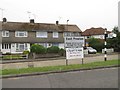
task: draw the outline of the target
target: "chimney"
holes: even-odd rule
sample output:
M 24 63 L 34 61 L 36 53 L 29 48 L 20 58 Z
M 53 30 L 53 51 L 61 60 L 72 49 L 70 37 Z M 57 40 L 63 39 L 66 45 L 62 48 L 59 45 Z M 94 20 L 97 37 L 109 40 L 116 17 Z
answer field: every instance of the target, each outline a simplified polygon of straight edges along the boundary
M 56 21 L 56 25 L 60 24 L 59 23 L 59 21 Z
M 30 19 L 30 23 L 34 23 L 34 19 Z
M 7 19 L 5 18 L 3 18 L 3 22 L 7 22 Z

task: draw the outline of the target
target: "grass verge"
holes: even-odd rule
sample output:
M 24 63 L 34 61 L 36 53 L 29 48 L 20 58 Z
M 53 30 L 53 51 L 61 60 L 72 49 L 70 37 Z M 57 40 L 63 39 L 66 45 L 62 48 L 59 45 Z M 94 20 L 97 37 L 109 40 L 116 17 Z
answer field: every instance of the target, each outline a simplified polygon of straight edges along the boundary
M 120 66 L 120 62 L 117 61 L 119 60 L 107 60 L 106 62 L 104 61 L 89 63 L 81 65 L 83 64 L 76 64 L 65 66 L 66 65 L 54 66 L 40 67 L 33 67 L 29 68 L 15 69 L 8 69 L 0 70 L 1 74 L 0 72 L 0 75 L 12 75 L 21 74 L 30 73 L 41 72 L 56 71 L 67 70 L 82 69 L 93 68 L 106 66 L 117 65 L 119 64 Z

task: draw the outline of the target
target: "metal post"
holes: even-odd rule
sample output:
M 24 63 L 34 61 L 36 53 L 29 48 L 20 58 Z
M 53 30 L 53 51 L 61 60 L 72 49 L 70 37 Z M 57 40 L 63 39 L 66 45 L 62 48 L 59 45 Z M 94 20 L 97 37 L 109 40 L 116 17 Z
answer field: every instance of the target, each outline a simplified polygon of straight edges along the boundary
M 68 59 L 66 59 L 66 66 L 68 65 Z M 67 31 L 68 31 L 68 22 L 69 20 L 67 20 Z M 65 43 L 64 43 L 65 44 Z M 65 46 L 65 45 L 64 46 Z
M 104 38 L 104 47 L 105 45 L 104 50 L 104 55 L 105 53 L 104 57 L 104 61 L 107 61 L 107 50 L 106 45 L 107 47 L 107 40 L 106 42 L 107 36 L 107 29 L 105 29 Z
M 66 66 L 68 66 L 68 59 L 66 59 Z
M 82 57 L 82 66 L 84 64 L 83 59 Z

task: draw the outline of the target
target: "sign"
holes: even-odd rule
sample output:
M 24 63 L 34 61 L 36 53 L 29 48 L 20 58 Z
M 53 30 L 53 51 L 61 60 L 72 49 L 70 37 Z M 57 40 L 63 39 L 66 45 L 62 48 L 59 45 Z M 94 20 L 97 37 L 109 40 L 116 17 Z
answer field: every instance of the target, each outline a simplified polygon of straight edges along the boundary
M 66 59 L 70 59 L 83 58 L 84 57 L 83 54 L 83 48 L 66 48 Z
M 84 46 L 84 38 L 82 37 L 66 37 L 64 38 L 65 44 L 65 48 L 80 48 Z

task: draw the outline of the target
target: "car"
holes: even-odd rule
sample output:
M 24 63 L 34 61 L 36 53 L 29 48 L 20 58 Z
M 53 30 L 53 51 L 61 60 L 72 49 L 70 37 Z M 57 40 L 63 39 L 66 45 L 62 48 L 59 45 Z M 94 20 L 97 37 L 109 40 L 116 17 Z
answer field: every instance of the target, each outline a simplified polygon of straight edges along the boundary
M 86 49 L 87 49 L 89 54 L 96 54 L 97 52 L 97 50 L 91 47 L 86 47 Z

